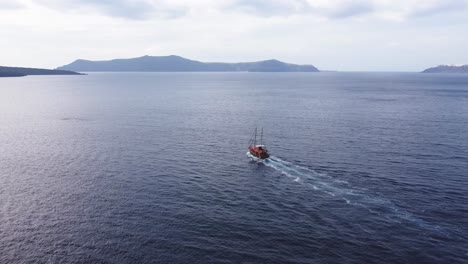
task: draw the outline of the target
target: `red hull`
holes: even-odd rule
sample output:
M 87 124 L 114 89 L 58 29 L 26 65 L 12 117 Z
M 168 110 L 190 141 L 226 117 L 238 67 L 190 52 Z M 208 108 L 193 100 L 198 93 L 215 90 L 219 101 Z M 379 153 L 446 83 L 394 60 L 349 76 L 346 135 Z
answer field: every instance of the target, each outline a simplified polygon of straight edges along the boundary
M 260 159 L 265 159 L 269 157 L 269 156 L 268 152 L 265 147 L 259 146 L 249 146 L 249 148 L 248 148 L 251 155 Z

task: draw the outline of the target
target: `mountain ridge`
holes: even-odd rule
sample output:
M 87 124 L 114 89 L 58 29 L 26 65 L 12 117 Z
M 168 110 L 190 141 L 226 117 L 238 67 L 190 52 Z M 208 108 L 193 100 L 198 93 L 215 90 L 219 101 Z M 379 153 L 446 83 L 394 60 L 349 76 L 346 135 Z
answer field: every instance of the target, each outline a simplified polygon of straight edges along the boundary
M 250 72 L 320 72 L 314 65 L 301 65 L 286 63 L 275 59 L 253 62 L 228 63 L 218 62 L 204 62 L 188 59 L 177 55 L 161 56 L 150 56 L 146 55 L 141 57 L 124 59 L 117 59 L 97 61 L 78 59 L 71 63 L 57 68 L 57 70 L 70 70 L 84 72 L 94 72 L 98 71 L 111 72 L 136 72 L 140 71 L 145 72 L 237 72 L 241 71 Z
M 424 73 L 468 73 L 468 65 L 458 65 L 460 66 L 454 65 L 439 65 L 439 66 L 428 68 L 421 72 Z
M 55 70 L 48 69 L 34 68 L 16 67 L 0 66 L 0 77 L 22 77 L 30 75 L 81 75 L 81 73 L 73 72 L 74 71 L 60 70 L 55 69 Z

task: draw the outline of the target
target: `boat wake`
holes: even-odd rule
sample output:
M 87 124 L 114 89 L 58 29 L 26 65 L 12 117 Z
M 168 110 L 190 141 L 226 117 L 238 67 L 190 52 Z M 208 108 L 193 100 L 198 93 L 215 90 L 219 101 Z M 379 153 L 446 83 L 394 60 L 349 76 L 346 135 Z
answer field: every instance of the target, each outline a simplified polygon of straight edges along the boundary
M 326 194 L 330 196 L 334 199 L 338 199 L 352 206 L 357 206 L 366 209 L 371 213 L 387 219 L 392 222 L 401 223 L 411 222 L 423 228 L 441 232 L 447 234 L 438 226 L 427 222 L 417 217 L 400 207 L 390 200 L 372 193 L 366 189 L 357 187 L 344 180 L 334 178 L 326 173 L 321 173 L 306 167 L 300 166 L 273 156 L 267 159 L 262 160 L 254 157 L 247 153 L 255 162 L 261 163 L 281 173 L 299 184 L 308 186 L 312 189 Z
M 261 163 L 263 163 L 267 160 L 265 159 L 261 159 L 252 155 L 250 152 L 247 152 L 246 155 L 248 157 L 254 162 Z

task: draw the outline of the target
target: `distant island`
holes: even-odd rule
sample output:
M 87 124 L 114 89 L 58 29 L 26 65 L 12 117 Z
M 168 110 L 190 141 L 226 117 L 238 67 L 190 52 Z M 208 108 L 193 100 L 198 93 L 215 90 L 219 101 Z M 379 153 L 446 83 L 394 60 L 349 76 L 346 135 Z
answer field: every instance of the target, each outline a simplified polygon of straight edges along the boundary
M 468 73 L 468 65 L 457 66 L 449 65 L 440 65 L 440 66 L 429 68 L 423 71 L 423 73 Z
M 54 70 L 44 69 L 32 68 L 10 67 L 0 66 L 0 77 L 21 77 L 29 75 L 80 75 L 80 73 L 75 72 L 71 71 L 61 70 Z
M 56 68 L 59 70 L 67 70 L 85 72 L 320 72 L 317 68 L 311 65 L 301 65 L 291 64 L 275 60 L 268 60 L 255 62 L 235 63 L 207 63 L 188 59 L 178 56 L 172 55 L 170 56 L 145 56 L 136 58 L 124 59 L 117 59 L 105 61 L 101 61 L 77 60 L 67 65 Z

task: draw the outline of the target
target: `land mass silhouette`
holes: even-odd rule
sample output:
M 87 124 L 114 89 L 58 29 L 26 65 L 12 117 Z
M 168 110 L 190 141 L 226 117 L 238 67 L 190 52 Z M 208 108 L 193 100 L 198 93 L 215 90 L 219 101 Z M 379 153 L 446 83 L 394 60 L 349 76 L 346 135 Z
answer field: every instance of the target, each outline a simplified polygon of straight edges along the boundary
M 440 65 L 435 67 L 429 68 L 423 71 L 423 73 L 468 73 L 468 65 L 454 66 L 456 65 Z
M 46 69 L 32 68 L 12 67 L 0 66 L 0 77 L 21 77 L 29 75 L 80 75 L 80 73 L 64 70 L 52 70 Z
M 85 72 L 320 72 L 317 68 L 312 65 L 303 65 L 291 64 L 275 60 L 268 60 L 255 62 L 233 63 L 223 63 L 219 62 L 207 63 L 188 59 L 174 55 L 168 56 L 145 56 L 136 58 L 124 59 L 118 59 L 103 61 L 77 60 L 67 65 L 56 68 L 59 70 L 67 70 Z

